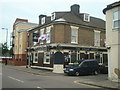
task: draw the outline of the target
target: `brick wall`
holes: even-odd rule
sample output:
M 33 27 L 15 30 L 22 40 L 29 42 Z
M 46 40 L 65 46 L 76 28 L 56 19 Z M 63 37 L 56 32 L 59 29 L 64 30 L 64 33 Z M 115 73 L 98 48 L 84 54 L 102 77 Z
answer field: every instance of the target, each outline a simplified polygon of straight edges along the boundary
M 54 24 L 54 35 L 53 39 L 54 37 L 54 42 L 57 43 L 64 43 L 65 41 L 65 34 L 64 25 L 60 24 L 56 24 L 55 26 Z
M 51 29 L 51 43 L 69 43 L 70 45 L 71 41 L 71 29 L 70 25 L 66 24 L 54 24 L 52 28 Z M 90 29 L 84 28 L 79 27 L 78 32 L 78 44 L 85 46 L 94 46 L 94 29 Z M 101 31 L 100 35 L 101 41 L 101 46 L 104 46 L 105 32 L 106 31 Z M 32 46 L 33 46 L 32 35 L 32 31 L 29 37 L 29 45 Z
M 7 65 L 22 66 L 23 66 L 27 65 L 27 61 L 21 61 L 11 58 L 4 59 L 6 58 L 2 59 L 2 63 L 5 63 L 7 59 Z
M 105 32 L 103 30 L 100 34 L 101 41 L 100 46 L 105 46 L 105 42 L 104 41 L 106 38 Z
M 52 38 L 51 36 L 52 43 L 71 43 L 71 30 L 70 25 L 64 24 L 58 24 L 54 25 L 54 26 L 52 30 Z M 78 30 L 78 44 L 79 44 L 87 46 L 94 46 L 94 30 L 93 29 L 81 28 L 81 26 Z M 105 32 L 106 31 L 101 31 L 100 36 L 101 42 L 101 46 L 104 46 Z
M 70 25 L 65 25 L 64 31 L 65 29 L 65 35 L 64 33 L 65 37 L 65 43 L 71 43 L 71 30 Z
M 92 46 L 94 45 L 94 31 L 89 29 L 81 28 L 80 27 L 78 33 L 79 33 L 78 37 L 79 39 L 78 40 L 79 44 L 83 45 Z

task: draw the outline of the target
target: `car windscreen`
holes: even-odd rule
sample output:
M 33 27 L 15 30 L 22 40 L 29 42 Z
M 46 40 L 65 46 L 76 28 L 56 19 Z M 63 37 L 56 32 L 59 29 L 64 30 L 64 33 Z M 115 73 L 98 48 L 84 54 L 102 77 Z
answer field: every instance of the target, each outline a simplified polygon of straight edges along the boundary
M 74 66 L 79 66 L 77 65 L 81 64 L 82 60 L 80 60 L 73 63 Z

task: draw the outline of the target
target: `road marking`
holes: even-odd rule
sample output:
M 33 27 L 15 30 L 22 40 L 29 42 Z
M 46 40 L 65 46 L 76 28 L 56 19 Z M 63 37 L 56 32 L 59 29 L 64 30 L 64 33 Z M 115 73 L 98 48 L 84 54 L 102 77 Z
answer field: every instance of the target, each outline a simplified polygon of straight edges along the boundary
M 0 73 L 1 76 L 3 74 L 1 73 Z
M 7 76 L 10 78 L 14 80 L 19 81 L 19 82 L 24 83 L 24 81 L 14 78 L 10 76 Z

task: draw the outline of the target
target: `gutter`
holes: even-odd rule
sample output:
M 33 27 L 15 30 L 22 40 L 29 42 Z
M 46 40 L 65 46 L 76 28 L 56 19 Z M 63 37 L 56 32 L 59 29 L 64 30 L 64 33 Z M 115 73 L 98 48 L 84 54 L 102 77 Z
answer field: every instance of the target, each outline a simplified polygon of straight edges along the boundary
M 105 31 L 105 28 L 100 28 L 92 26 L 85 25 L 72 22 L 64 21 L 51 21 L 50 23 L 46 23 L 42 25 L 40 25 L 37 27 L 27 30 L 29 32 L 34 31 L 32 30 L 37 30 L 45 27 L 48 26 L 55 24 L 61 23 L 62 24 L 72 24 L 78 26 L 84 27 L 85 28 L 89 28 L 98 29 L 102 31 Z
M 109 5 L 107 5 L 107 6 L 104 10 L 103 8 L 103 13 L 106 14 L 106 10 L 107 11 L 113 8 L 118 7 L 120 6 L 120 1 L 113 3 Z

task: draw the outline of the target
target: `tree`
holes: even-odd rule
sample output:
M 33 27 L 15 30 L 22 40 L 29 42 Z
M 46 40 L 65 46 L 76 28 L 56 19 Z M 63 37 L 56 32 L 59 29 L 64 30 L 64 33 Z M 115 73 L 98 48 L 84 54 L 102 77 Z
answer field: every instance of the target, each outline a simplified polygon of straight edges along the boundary
M 7 56 L 9 55 L 9 50 L 7 46 L 7 43 L 3 43 L 2 46 L 2 55 Z

